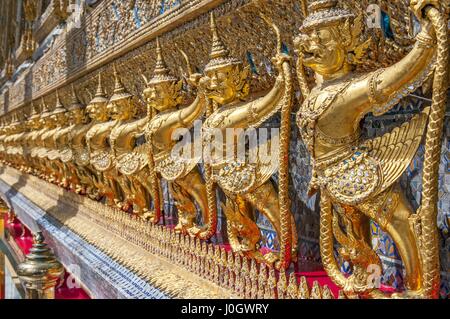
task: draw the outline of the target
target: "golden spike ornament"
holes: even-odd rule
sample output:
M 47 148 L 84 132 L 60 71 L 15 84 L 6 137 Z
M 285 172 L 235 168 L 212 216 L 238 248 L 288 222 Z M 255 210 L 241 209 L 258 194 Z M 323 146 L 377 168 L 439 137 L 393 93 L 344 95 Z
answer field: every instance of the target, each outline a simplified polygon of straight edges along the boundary
M 448 32 L 439 1 L 431 0 L 415 0 L 410 2 L 410 7 L 420 21 L 421 30 L 416 37 L 416 43 L 404 58 L 390 66 L 367 73 L 356 73 L 356 66 L 361 60 L 367 48 L 367 43 L 361 40 L 363 20 L 347 9 L 339 8 L 335 0 L 312 1 L 308 9 L 309 14 L 300 28 L 300 35 L 294 40 L 300 63 L 297 67 L 298 79 L 304 79 L 304 67 L 314 70 L 316 81 L 315 87 L 302 89 L 304 101 L 298 113 L 297 121 L 303 140 L 312 156 L 313 172 L 310 187 L 310 194 L 320 189 L 320 245 L 322 261 L 329 276 L 349 296 L 384 297 L 382 292 L 370 284 L 369 275 L 371 264 L 381 268 L 381 263 L 372 248 L 368 233 L 369 221 L 373 220 L 393 238 L 406 270 L 405 293 L 395 293 L 392 297 L 436 298 L 439 290 L 439 266 L 437 228 L 436 224 L 438 172 L 441 146 L 441 136 L 445 111 L 448 67 Z M 391 110 L 401 98 L 410 94 L 422 85 L 433 71 L 433 104 L 393 131 L 372 139 L 363 140 L 359 129 L 361 120 L 370 111 L 376 116 Z M 425 132 L 425 159 L 423 173 L 422 202 L 418 212 L 413 212 L 396 182 L 412 160 Z M 334 239 L 340 244 L 342 257 L 352 264 L 352 275 L 345 277 L 340 271 L 333 253 Z
M 306 280 L 306 277 L 302 276 L 300 279 L 300 281 L 298 291 L 298 299 L 310 299 L 310 292 L 308 284 Z
M 286 299 L 297 299 L 299 294 L 297 280 L 295 273 L 290 273 L 289 276 L 288 285 L 286 291 Z
M 321 287 L 318 282 L 319 281 L 314 281 L 311 290 L 310 299 L 322 299 L 322 291 Z
M 253 259 L 251 260 L 250 271 L 250 283 L 251 287 L 250 296 L 251 299 L 257 299 L 258 295 L 258 273 L 257 264 L 255 260 Z
M 334 299 L 334 297 L 331 291 L 327 285 L 324 285 L 322 288 L 322 299 Z
M 266 264 L 261 264 L 259 269 L 258 284 L 258 289 L 257 298 L 259 299 L 263 299 L 265 295 L 265 291 L 264 288 L 266 287 L 267 283 L 267 268 Z
M 266 299 L 276 299 L 276 293 L 277 283 L 276 276 L 274 268 L 270 268 L 268 272 L 267 284 L 266 289 L 267 287 L 266 295 Z
M 287 295 L 287 283 L 286 272 L 284 271 L 280 271 L 279 274 L 277 285 L 277 299 L 286 299 Z

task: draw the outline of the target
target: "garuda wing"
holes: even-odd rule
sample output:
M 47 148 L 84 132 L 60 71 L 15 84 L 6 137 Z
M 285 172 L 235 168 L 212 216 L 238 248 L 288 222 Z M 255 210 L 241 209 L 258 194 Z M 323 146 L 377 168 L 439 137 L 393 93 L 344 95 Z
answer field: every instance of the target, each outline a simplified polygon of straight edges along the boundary
M 390 132 L 385 134 L 370 141 L 371 145 L 371 150 L 368 154 L 379 163 L 382 180 L 380 192 L 384 190 L 395 182 L 407 168 L 414 156 L 422 140 L 428 119 L 429 107 L 423 110 L 420 114 L 416 115 L 408 122 L 394 129 Z

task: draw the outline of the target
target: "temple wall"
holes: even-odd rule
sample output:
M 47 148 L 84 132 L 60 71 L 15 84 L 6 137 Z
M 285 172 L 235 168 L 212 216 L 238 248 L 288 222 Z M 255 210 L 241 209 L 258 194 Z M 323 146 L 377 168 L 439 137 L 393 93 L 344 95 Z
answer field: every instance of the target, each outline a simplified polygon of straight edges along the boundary
M 109 97 L 113 89 L 112 65 L 116 65 L 126 89 L 134 95 L 134 100 L 143 114 L 145 102 L 142 93 L 145 85 L 140 74 L 150 75 L 155 59 L 155 39 L 159 36 L 169 68 L 179 76 L 185 74 L 185 67 L 176 46 L 186 51 L 197 71 L 202 72 L 210 51 L 209 10 L 215 13 L 221 33 L 231 52 L 251 67 L 252 77 L 250 90 L 254 96 L 267 92 L 273 84 L 276 75 L 270 60 L 274 54 L 276 40 L 269 26 L 259 18 L 250 0 L 136 0 L 130 9 L 128 1 L 104 0 L 92 7 L 85 7 L 78 21 L 74 15 L 63 24 L 48 20 L 52 10 L 48 8 L 35 24 L 35 30 L 39 40 L 34 56 L 20 64 L 9 79 L 2 77 L 0 88 L 0 115 L 16 110 L 29 114 L 31 101 L 39 104 L 41 97 L 49 106 L 55 103 L 55 89 L 59 90 L 63 105 L 70 100 L 70 86 L 75 84 L 82 102 L 87 103 L 95 92 L 97 75 L 101 72 L 105 80 L 106 91 Z M 321 268 L 318 240 L 319 236 L 319 213 L 318 196 L 308 197 L 307 192 L 311 171 L 309 155 L 299 135 L 297 126 L 292 124 L 289 156 L 290 164 L 290 197 L 299 239 L 299 261 L 310 269 Z M 450 109 L 448 106 L 445 128 L 440 174 L 439 205 L 438 223 L 441 241 L 442 297 L 450 294 Z M 371 229 L 373 247 L 382 260 L 384 268 L 383 282 L 400 289 L 403 284 L 403 267 L 394 243 L 376 224 L 372 222 Z M 282 31 L 283 49 L 294 55 L 292 37 L 297 31 L 302 19 L 301 9 L 297 1 L 269 1 L 264 10 L 267 15 L 272 17 Z M 406 98 L 394 110 L 380 117 L 366 116 L 364 130 L 367 137 L 379 136 L 408 119 L 424 105 L 423 99 Z M 417 208 L 420 202 L 421 186 L 421 173 L 424 149 L 422 145 L 416 156 L 402 177 L 400 183 L 413 207 Z M 261 214 L 257 219 L 262 235 L 261 246 L 277 250 L 279 243 L 272 226 Z M 176 224 L 176 208 L 167 188 L 167 184 L 163 184 L 166 223 Z M 226 220 L 220 208 L 217 236 L 211 241 L 221 244 L 226 242 Z M 279 127 L 279 117 L 275 116 L 265 123 L 265 127 Z M 294 110 L 298 110 L 300 97 L 297 86 Z M 390 60 L 387 56 L 384 65 L 396 61 L 400 57 L 396 56 Z M 341 264 L 342 271 L 348 271 L 348 265 Z M 272 179 L 277 183 L 276 174 Z M 294 113 L 291 122 L 295 123 Z

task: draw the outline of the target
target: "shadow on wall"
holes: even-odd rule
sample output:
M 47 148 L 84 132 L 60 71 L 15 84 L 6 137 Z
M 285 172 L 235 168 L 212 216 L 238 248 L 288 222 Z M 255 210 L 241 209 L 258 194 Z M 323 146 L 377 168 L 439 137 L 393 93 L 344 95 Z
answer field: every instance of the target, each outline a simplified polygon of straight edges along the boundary
M 65 32 L 65 53 L 66 51 L 65 59 L 66 71 L 65 78 L 67 79 L 74 70 L 81 71 L 86 68 L 87 56 L 87 49 L 89 45 L 87 38 L 86 23 L 86 18 L 87 12 L 80 6 L 76 6 L 67 10 L 73 10 L 73 14 L 68 18 L 66 28 L 70 28 Z
M 21 174 L 17 182 L 12 185 L 11 186 L 8 191 L 4 194 L 4 198 L 6 202 L 10 208 L 13 207 L 12 202 L 12 197 L 13 199 L 27 183 L 29 176 L 25 174 Z M 4 173 L 6 167 L 2 166 L 0 168 L 0 175 Z

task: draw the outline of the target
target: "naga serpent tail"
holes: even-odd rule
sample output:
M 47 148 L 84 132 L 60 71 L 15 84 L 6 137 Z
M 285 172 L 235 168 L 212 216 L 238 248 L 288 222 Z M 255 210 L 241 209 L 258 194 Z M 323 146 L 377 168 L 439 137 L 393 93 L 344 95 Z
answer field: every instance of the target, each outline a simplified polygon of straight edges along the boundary
M 199 239 L 205 240 L 211 238 L 215 234 L 217 225 L 216 187 L 212 177 L 212 169 L 211 165 L 205 162 L 204 165 L 204 173 L 206 185 L 207 200 L 208 210 L 208 221 L 204 221 L 206 224 L 206 230 L 201 232 L 199 235 Z M 213 112 L 213 107 L 212 102 L 208 100 L 208 103 L 206 111 L 206 117 L 209 117 Z
M 436 33 L 438 43 L 437 46 L 437 62 L 434 75 L 432 104 L 429 119 L 426 136 L 423 175 L 423 185 L 421 206 L 419 209 L 419 215 L 421 226 L 421 233 L 419 237 L 421 248 L 422 265 L 424 274 L 423 281 L 423 297 L 428 298 L 437 298 L 439 293 L 440 277 L 439 252 L 439 242 L 437 230 L 438 176 L 442 142 L 441 138 L 443 130 L 443 126 L 445 114 L 447 91 L 448 53 L 448 41 L 447 24 L 439 10 L 430 6 L 425 8 L 426 15 L 432 23 Z

